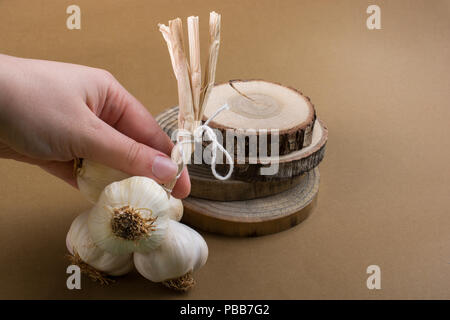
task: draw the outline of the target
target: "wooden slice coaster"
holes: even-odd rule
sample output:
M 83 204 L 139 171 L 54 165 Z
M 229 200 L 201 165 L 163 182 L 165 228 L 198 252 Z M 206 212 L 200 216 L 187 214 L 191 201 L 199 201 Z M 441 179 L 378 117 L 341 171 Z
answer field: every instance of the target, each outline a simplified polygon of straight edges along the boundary
M 314 126 L 312 137 L 312 141 L 309 146 L 291 153 L 281 156 L 277 159 L 271 159 L 271 164 L 263 164 L 268 162 L 271 158 L 259 158 L 252 161 L 247 159 L 245 164 L 235 164 L 232 176 L 234 179 L 246 181 L 262 181 L 286 179 L 295 177 L 309 171 L 318 166 L 323 159 L 325 154 L 326 143 L 328 138 L 328 130 L 324 123 L 318 118 Z M 216 164 L 216 171 L 224 175 L 228 170 L 228 164 Z M 278 165 L 278 168 L 274 167 L 274 165 Z M 268 170 L 271 166 L 273 169 Z M 206 167 L 206 164 L 201 165 Z
M 313 128 L 316 117 L 314 108 L 309 98 L 304 96 L 298 90 L 262 80 L 235 80 L 230 83 L 218 84 L 213 89 L 206 105 L 203 120 L 207 120 L 223 105 L 228 104 L 230 110 L 224 110 L 209 123 L 210 128 L 220 129 L 225 143 L 227 138 L 227 130 L 231 139 L 241 140 L 247 156 L 248 154 L 248 146 L 251 136 L 260 136 L 260 130 L 267 130 L 268 142 L 271 138 L 271 129 L 278 130 L 279 146 L 278 155 L 285 155 L 311 145 Z
M 223 202 L 200 199 L 192 197 L 183 200 L 184 208 L 183 222 L 202 230 L 232 236 L 259 236 L 274 233 L 285 230 L 296 225 L 308 217 L 312 210 L 316 201 L 319 187 L 319 171 L 317 168 L 305 174 L 305 178 L 296 186 L 288 190 L 273 196 L 258 199 L 242 201 L 233 201 Z
M 246 181 L 250 182 L 259 181 L 278 180 L 287 179 L 298 176 L 315 168 L 322 160 L 324 156 L 326 144 L 328 136 L 328 131 L 326 125 L 319 119 L 315 122 L 311 137 L 311 142 L 309 146 L 291 153 L 279 157 L 274 163 L 278 163 L 279 166 L 277 171 L 269 175 L 260 170 L 271 166 L 263 163 L 265 159 L 255 159 L 254 163 L 249 163 L 250 159 L 247 158 L 244 164 L 235 163 L 232 179 Z M 178 107 L 174 107 L 158 115 L 156 119 L 164 131 L 165 131 L 170 137 L 177 128 L 177 121 Z M 216 171 L 222 174 L 227 172 L 228 168 L 228 164 L 216 164 Z M 197 164 L 194 166 L 202 166 L 210 170 L 210 166 L 206 164 Z
M 179 107 L 175 106 L 164 111 L 156 116 L 155 119 L 163 130 L 168 134 L 168 136 L 172 138 L 177 138 L 172 136 L 177 129 L 178 123 L 177 123 Z
M 249 200 L 274 195 L 287 190 L 295 186 L 300 183 L 302 179 L 306 179 L 305 175 L 301 175 L 293 178 L 267 181 L 244 181 L 231 178 L 225 181 L 217 180 L 212 174 L 209 166 L 197 165 L 188 165 L 189 174 L 191 182 L 191 191 L 190 195 L 196 198 L 219 201 L 226 201 Z

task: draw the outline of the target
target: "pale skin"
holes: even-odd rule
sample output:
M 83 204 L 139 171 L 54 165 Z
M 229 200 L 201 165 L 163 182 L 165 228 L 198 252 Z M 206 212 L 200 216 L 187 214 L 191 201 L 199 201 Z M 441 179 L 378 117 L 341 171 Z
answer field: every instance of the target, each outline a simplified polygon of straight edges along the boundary
M 76 187 L 76 179 L 73 175 L 73 159 L 84 158 L 99 162 L 134 176 L 147 176 L 161 183 L 168 183 L 176 176 L 177 167 L 169 158 L 173 144 L 144 106 L 134 97 L 107 71 L 79 65 L 49 61 L 17 58 L 0 54 L 0 157 L 21 161 L 36 165 Z M 178 198 L 185 198 L 190 193 L 190 181 L 185 168 L 171 194 Z

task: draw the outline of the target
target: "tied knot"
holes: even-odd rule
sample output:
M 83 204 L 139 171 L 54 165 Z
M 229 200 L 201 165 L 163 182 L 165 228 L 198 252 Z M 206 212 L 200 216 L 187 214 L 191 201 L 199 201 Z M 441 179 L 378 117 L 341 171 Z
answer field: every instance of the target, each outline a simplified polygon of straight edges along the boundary
M 184 163 L 185 158 L 183 152 L 182 144 L 188 143 L 192 143 L 196 141 L 201 141 L 204 133 L 207 140 L 211 142 L 211 170 L 214 177 L 219 180 L 227 180 L 231 175 L 233 171 L 234 166 L 233 159 L 227 150 L 218 142 L 216 134 L 212 128 L 208 126 L 209 122 L 213 119 L 224 110 L 228 110 L 229 108 L 228 104 L 225 104 L 216 111 L 204 124 L 199 126 L 194 130 L 193 134 L 189 131 L 181 129 L 177 130 L 177 144 L 179 145 L 181 157 Z M 217 150 L 220 150 L 225 156 L 228 162 L 229 166 L 228 173 L 224 176 L 218 174 L 216 170 L 217 154 Z

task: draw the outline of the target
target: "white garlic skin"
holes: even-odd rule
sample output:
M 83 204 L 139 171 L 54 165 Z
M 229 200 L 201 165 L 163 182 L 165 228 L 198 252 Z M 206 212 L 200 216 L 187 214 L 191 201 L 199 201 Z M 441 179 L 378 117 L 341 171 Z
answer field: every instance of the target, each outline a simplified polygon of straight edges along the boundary
M 80 191 L 91 203 L 95 204 L 98 200 L 104 188 L 113 182 L 121 181 L 130 177 L 130 175 L 120 171 L 91 160 L 84 159 L 81 167 L 77 176 L 78 187 Z M 181 220 L 183 213 L 183 208 L 182 201 L 171 196 L 170 195 L 169 208 L 169 218 L 177 221 Z
M 66 247 L 73 256 L 76 252 L 83 261 L 99 271 L 101 271 L 112 276 L 118 276 L 123 275 L 129 272 L 133 269 L 133 261 L 132 254 L 117 255 L 113 255 L 103 250 L 95 245 L 89 235 L 87 223 L 88 219 L 88 211 L 86 211 L 75 218 L 75 219 L 72 223 L 66 238 Z
M 208 255 L 208 248 L 206 243 L 201 235 L 191 228 L 181 223 L 171 220 L 169 223 L 168 231 L 165 239 L 158 248 L 146 254 L 138 253 L 134 253 L 134 263 L 136 268 L 140 274 L 149 280 L 155 282 L 162 282 L 166 280 L 176 279 L 190 272 L 194 272 L 200 268 L 206 263 Z
M 180 221 L 182 218 L 184 210 L 182 201 L 179 199 L 170 196 L 170 198 L 168 201 L 169 206 L 167 210 L 167 214 L 171 220 Z
M 162 187 L 150 178 L 135 176 L 116 182 L 109 184 L 103 191 L 97 203 L 90 211 L 88 222 L 89 232 L 94 243 L 101 248 L 113 254 L 121 254 L 130 253 L 135 251 L 142 252 L 147 252 L 158 247 L 164 239 L 166 234 L 169 218 L 169 203 L 166 193 Z M 115 215 L 113 211 L 127 206 L 139 212 L 139 217 L 143 219 L 147 219 L 151 218 L 156 219 L 152 225 L 152 230 L 136 239 L 126 239 L 115 234 L 113 230 L 112 223 Z
M 87 159 L 83 159 L 82 166 L 79 170 L 77 176 L 77 181 L 78 187 L 80 191 L 90 202 L 95 204 L 100 196 L 101 193 L 106 186 L 113 182 L 122 180 L 131 176 L 128 174 L 93 161 Z

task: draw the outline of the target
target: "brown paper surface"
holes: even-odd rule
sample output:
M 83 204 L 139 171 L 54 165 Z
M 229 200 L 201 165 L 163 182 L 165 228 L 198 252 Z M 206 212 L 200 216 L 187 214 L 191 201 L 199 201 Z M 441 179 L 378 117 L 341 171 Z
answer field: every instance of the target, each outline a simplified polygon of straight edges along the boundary
M 12 55 L 77 63 L 107 69 L 155 115 L 177 103 L 177 89 L 165 43 L 156 26 L 175 17 L 200 16 L 201 43 L 206 43 L 209 11 L 214 10 L 222 14 L 222 39 L 216 78 L 218 82 L 239 78 L 262 78 L 298 88 L 312 99 L 319 116 L 329 127 L 329 139 L 325 159 L 320 166 L 321 178 L 318 206 L 305 222 L 285 232 L 258 238 L 232 238 L 203 233 L 209 246 L 210 254 L 207 265 L 196 274 L 197 286 L 187 294 L 181 295 L 146 280 L 134 272 L 109 287 L 102 287 L 83 277 L 81 290 L 66 289 L 65 235 L 74 217 L 90 205 L 79 192 L 36 167 L 8 160 L 0 160 L 0 298 L 46 298 L 67 299 L 122 298 L 127 299 L 196 298 L 219 299 L 402 298 L 450 298 L 450 153 L 449 148 L 450 122 L 450 6 L 448 1 L 236 1 L 99 1 L 78 0 L 82 15 L 81 30 L 67 30 L 66 7 L 74 1 L 0 1 L 0 52 Z M 381 6 L 382 31 L 366 29 L 366 8 L 370 3 Z M 381 290 L 368 290 L 366 268 L 374 264 L 381 267 Z M 207 57 L 204 45 L 201 56 Z

